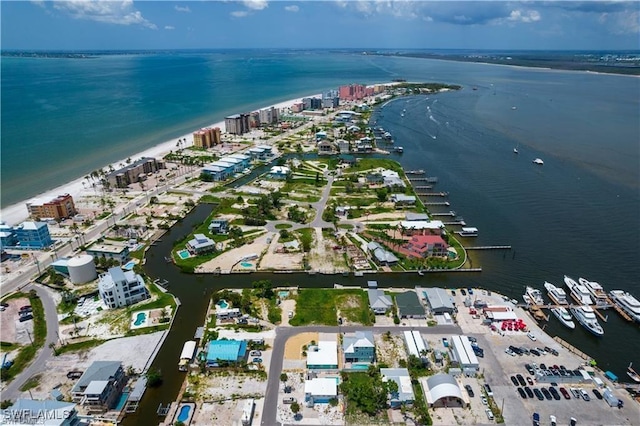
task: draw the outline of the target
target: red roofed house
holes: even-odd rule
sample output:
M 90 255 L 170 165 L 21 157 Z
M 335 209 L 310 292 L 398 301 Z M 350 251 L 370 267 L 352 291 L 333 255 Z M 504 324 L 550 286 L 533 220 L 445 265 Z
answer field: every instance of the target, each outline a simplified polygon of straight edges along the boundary
M 434 257 L 447 257 L 448 253 L 448 245 L 440 235 L 414 235 L 405 246 L 404 244 L 402 252 L 409 256 L 421 258 Z

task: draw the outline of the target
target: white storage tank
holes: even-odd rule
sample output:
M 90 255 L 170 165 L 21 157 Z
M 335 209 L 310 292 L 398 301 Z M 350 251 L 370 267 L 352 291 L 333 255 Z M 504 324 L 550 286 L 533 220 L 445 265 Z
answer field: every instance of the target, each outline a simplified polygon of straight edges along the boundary
M 69 259 L 68 264 L 69 278 L 73 284 L 83 284 L 98 278 L 93 256 L 89 255 L 80 255 Z

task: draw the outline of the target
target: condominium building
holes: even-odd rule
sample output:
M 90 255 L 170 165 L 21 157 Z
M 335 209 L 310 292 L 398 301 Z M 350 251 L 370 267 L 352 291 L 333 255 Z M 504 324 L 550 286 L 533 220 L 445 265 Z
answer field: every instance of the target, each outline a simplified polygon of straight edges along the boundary
M 125 188 L 131 184 L 145 180 L 148 173 L 156 172 L 166 167 L 164 161 L 149 157 L 144 157 L 123 168 L 110 173 L 106 178 L 110 185 L 121 188 Z
M 271 108 L 266 108 L 259 111 L 259 120 L 261 125 L 267 125 L 277 123 L 279 119 L 279 110 L 274 107 L 269 107 Z
M 360 84 L 350 84 L 352 85 L 340 86 L 338 90 L 339 94 L 339 98 L 343 100 L 360 100 L 375 93 L 373 87 L 370 88 Z
M 250 131 L 249 114 L 234 114 L 225 118 L 225 126 L 226 132 L 232 134 L 237 135 L 241 135 Z
M 119 267 L 112 267 L 107 272 L 100 275 L 98 285 L 99 293 L 102 299 L 107 306 L 112 309 L 129 305 L 145 299 L 149 298 L 149 293 L 141 276 L 132 271 L 124 271 Z
M 221 131 L 219 127 L 207 128 L 203 128 L 194 132 L 193 134 L 194 146 L 202 148 L 210 148 L 221 143 Z
M 72 195 L 64 194 L 52 199 L 33 199 L 26 204 L 28 210 L 31 217 L 41 219 L 49 218 L 57 220 L 69 218 L 77 214 Z
M 51 246 L 53 242 L 46 223 L 42 222 L 25 221 L 17 226 L 13 227 L 13 233 L 17 241 L 16 245 L 20 248 L 25 248 L 42 249 Z

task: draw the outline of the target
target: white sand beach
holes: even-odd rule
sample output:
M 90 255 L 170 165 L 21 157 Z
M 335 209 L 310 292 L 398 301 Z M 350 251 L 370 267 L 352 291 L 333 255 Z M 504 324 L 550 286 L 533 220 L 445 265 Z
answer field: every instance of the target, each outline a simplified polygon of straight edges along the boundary
M 69 194 L 75 198 L 93 192 L 92 188 L 85 188 L 82 184 L 85 176 L 82 176 L 77 179 L 53 189 L 4 208 L 0 211 L 0 221 L 4 222 L 9 225 L 15 225 L 27 219 L 28 213 L 25 203 L 35 198 L 50 199 L 62 194 Z M 144 157 L 156 157 L 161 158 L 175 148 L 178 141 L 183 138 L 187 140 L 187 146 L 193 145 L 193 141 L 192 132 L 167 141 L 141 152 L 131 155 L 130 158 L 137 159 Z M 266 106 L 259 109 L 274 107 L 279 109 L 291 107 L 293 104 L 301 102 L 303 98 L 296 98 L 276 104 Z M 122 159 L 113 163 L 104 165 L 103 168 L 109 168 L 110 165 L 117 169 L 121 167 L 118 165 L 126 160 Z M 224 120 L 210 125 L 207 127 L 220 127 L 224 132 Z M 304 97 L 320 97 L 322 94 L 312 94 Z

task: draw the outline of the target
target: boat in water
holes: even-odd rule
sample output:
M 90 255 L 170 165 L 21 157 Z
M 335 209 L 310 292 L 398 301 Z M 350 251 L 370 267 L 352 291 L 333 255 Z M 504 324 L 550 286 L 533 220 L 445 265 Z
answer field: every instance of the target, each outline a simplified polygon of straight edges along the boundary
M 614 290 L 609 293 L 613 301 L 617 305 L 635 321 L 635 322 L 640 323 L 640 302 L 634 296 L 627 292 L 620 290 Z
M 405 174 L 420 175 L 425 174 L 425 171 L 423 169 L 420 169 L 416 170 L 409 170 L 405 172 Z
M 565 275 L 564 277 L 564 281 L 570 291 L 570 295 L 581 305 L 592 305 L 593 303 L 591 298 L 591 294 L 585 286 L 579 284 L 571 278 Z
M 478 229 L 474 227 L 464 227 L 460 230 L 462 231 L 455 232 L 459 235 L 463 237 L 477 237 L 478 235 Z
M 544 163 L 542 159 L 538 158 L 537 158 L 533 160 L 533 164 L 534 163 L 538 165 L 543 165 Z
M 514 147 L 513 151 L 516 155 L 517 154 L 519 153 L 518 149 Z
M 579 284 L 584 286 L 590 292 L 594 299 L 597 306 L 608 306 L 608 298 L 603 288 L 599 283 L 594 281 L 590 281 L 581 277 L 578 280 Z
M 627 374 L 631 379 L 637 383 L 640 383 L 640 376 L 632 367 L 632 363 L 630 363 L 627 369 Z
M 548 293 L 548 295 L 552 301 L 559 305 L 567 305 L 568 303 L 566 296 L 566 292 L 561 288 L 556 286 L 549 282 L 545 281 L 544 286 Z
M 601 336 L 605 333 L 598 321 L 595 313 L 593 309 L 589 306 L 583 305 L 578 306 L 573 306 L 569 308 L 571 312 L 581 325 L 589 331 L 596 336 Z
M 394 148 L 395 152 L 399 153 L 403 153 L 403 148 L 402 146 L 398 146 Z
M 571 316 L 567 309 L 563 307 L 556 307 L 551 309 L 551 311 L 554 315 L 562 324 L 568 328 L 573 329 L 575 328 L 575 324 L 572 320 Z
M 526 288 L 525 295 L 528 296 L 531 301 L 532 304 L 539 305 L 544 305 L 544 299 L 543 299 L 541 291 L 532 287 L 528 286 Z

